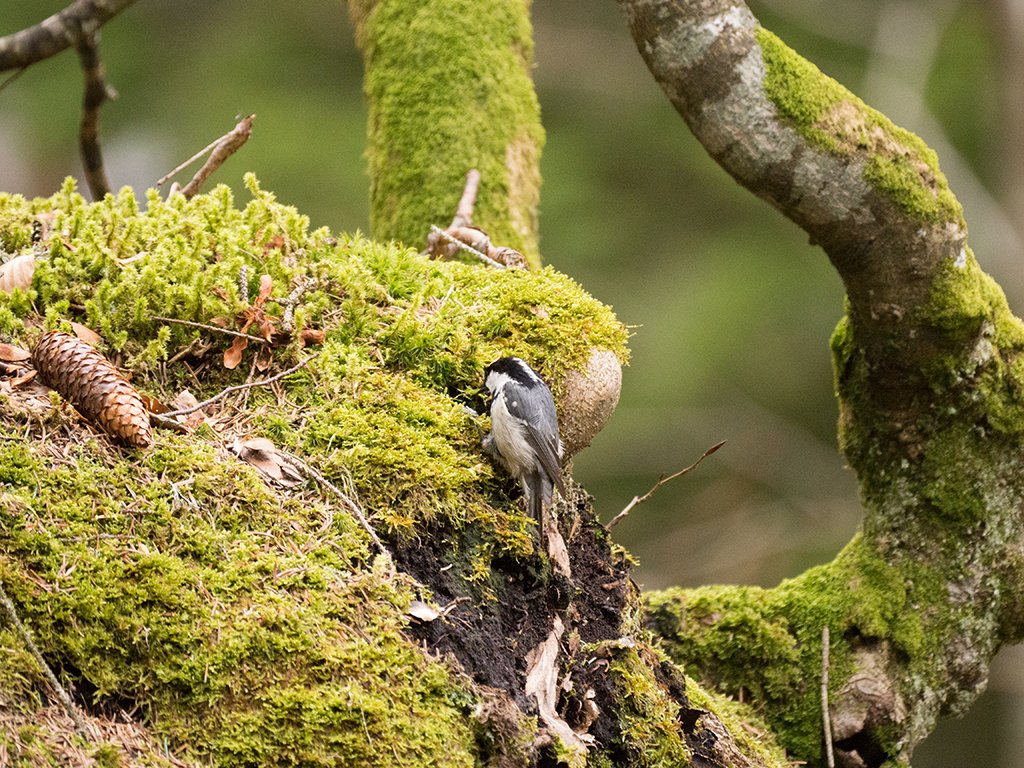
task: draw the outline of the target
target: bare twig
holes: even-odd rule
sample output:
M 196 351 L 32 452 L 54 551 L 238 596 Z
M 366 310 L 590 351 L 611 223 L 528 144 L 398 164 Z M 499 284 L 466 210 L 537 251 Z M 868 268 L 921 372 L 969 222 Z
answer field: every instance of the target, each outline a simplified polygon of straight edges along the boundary
M 364 529 L 380 552 L 389 556 L 390 554 L 367 519 L 362 508 L 355 500 L 332 483 L 320 472 L 293 454 L 278 450 L 284 454 L 304 472 L 334 494 L 341 500 Z
M 449 229 L 472 225 L 472 216 L 481 177 L 480 172 L 475 168 L 467 172 L 464 190 L 457 207 L 455 215 Z
M 723 440 L 707 449 L 697 460 L 690 465 L 668 476 L 662 476 L 653 487 L 641 496 L 635 496 L 624 509 L 620 512 L 607 524 L 606 528 L 610 530 L 629 514 L 635 506 L 646 501 L 662 486 L 673 480 L 686 474 L 695 468 L 706 458 L 721 448 L 727 442 Z
M 472 169 L 467 172 L 464 189 L 451 224 L 448 228 L 443 230 L 435 225 L 431 225 L 431 231 L 427 238 L 427 248 L 425 252 L 434 258 L 453 258 L 459 249 L 473 255 L 491 266 L 499 268 L 526 268 L 526 262 L 521 253 L 513 248 L 496 246 L 485 232 L 472 224 L 473 211 L 482 175 L 478 170 Z
M 70 47 L 77 47 L 84 36 L 92 35 L 105 23 L 136 1 L 134 0 L 76 0 L 59 12 L 52 15 L 38 24 L 7 36 L 0 38 L 0 71 L 23 68 L 51 57 Z
M 212 332 L 243 338 L 252 341 L 263 343 L 268 343 L 265 338 L 211 325 L 180 319 L 161 316 L 152 316 L 154 320 L 206 330 Z
M 476 249 L 441 229 L 435 225 L 431 225 L 431 233 L 460 249 L 473 255 L 490 266 L 505 270 L 505 265 L 491 258 L 481 251 Z
M 88 739 L 88 733 L 84 717 L 81 711 L 77 706 L 45 660 L 27 628 L 22 622 L 13 603 L 0 582 L 0 602 L 8 619 L 29 652 L 34 658 L 56 694 L 62 706 L 74 722 L 79 733 Z
M 167 412 L 159 415 L 166 420 L 177 416 L 190 414 L 211 404 L 234 392 L 246 390 L 255 387 L 268 385 L 285 377 L 299 370 L 304 367 L 318 355 L 314 354 L 288 369 L 268 378 L 228 387 L 212 397 L 189 407 Z
M 156 181 L 155 186 L 160 187 L 178 173 L 211 151 L 222 141 L 223 137 L 219 137 L 208 145 L 180 164 Z
M 832 739 L 832 731 L 830 719 L 828 692 L 829 670 L 829 652 L 830 638 L 829 629 L 826 624 L 822 629 L 822 664 L 821 687 L 821 700 L 824 736 L 826 750 L 827 766 L 831 768 L 835 768 Z
M 105 77 L 105 69 L 99 55 L 97 44 L 98 33 L 82 34 L 76 46 L 85 81 L 85 86 L 79 140 L 85 177 L 94 200 L 101 200 L 110 190 L 110 185 L 105 171 L 99 137 L 100 109 L 107 100 L 115 98 L 117 94 L 107 83 Z
M 150 421 L 155 425 L 183 434 L 186 434 L 190 431 L 186 425 L 164 415 L 150 412 L 149 417 Z
M 204 164 L 187 184 L 178 191 L 188 199 L 197 194 L 202 183 L 211 175 L 236 151 L 248 140 L 252 132 L 252 125 L 255 115 L 249 115 L 237 123 L 232 130 L 210 145 L 191 160 L 196 159 L 210 149 L 210 156 Z

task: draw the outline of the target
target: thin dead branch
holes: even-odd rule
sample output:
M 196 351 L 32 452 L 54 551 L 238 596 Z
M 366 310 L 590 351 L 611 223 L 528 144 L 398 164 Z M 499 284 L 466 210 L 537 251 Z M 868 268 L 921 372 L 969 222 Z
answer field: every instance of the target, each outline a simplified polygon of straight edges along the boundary
M 431 224 L 431 231 L 427 238 L 427 253 L 434 258 L 452 258 L 460 250 L 471 254 L 488 265 L 498 268 L 525 268 L 527 262 L 520 252 L 512 248 L 497 246 L 492 243 L 487 233 L 472 224 L 473 211 L 481 180 L 481 176 L 478 170 L 472 169 L 467 172 L 464 189 L 451 224 L 446 230 Z
M 51 57 L 70 47 L 77 47 L 84 37 L 93 35 L 105 23 L 136 1 L 134 0 L 76 0 L 59 12 L 52 15 L 38 24 L 20 31 L 0 38 L 0 71 L 23 68 Z
M 690 465 L 668 476 L 662 476 L 643 496 L 635 496 L 624 509 L 620 512 L 607 524 L 606 528 L 610 530 L 629 514 L 633 508 L 649 499 L 659 488 L 675 479 L 688 473 L 695 468 L 706 458 L 720 449 L 727 442 L 723 440 L 707 449 L 697 460 Z
M 167 181 L 170 177 L 208 152 L 210 156 L 189 182 L 178 191 L 188 199 L 197 194 L 202 183 L 220 167 L 226 160 L 246 142 L 251 135 L 255 115 L 249 115 L 237 123 L 233 129 L 198 153 L 158 181 L 158 185 Z
M 828 768 L 835 768 L 832 738 L 832 730 L 830 718 L 828 690 L 829 680 L 829 654 L 830 636 L 829 629 L 826 624 L 822 629 L 822 662 L 821 685 L 821 701 L 825 747 Z
M 211 151 L 222 141 L 223 137 L 220 137 L 215 140 L 186 160 L 181 163 L 158 180 L 156 181 L 155 186 L 161 186 L 171 179 L 175 175 L 189 166 Z
M 210 332 L 224 334 L 266 344 L 268 339 L 216 326 L 186 320 L 161 316 L 153 316 L 154 320 L 205 330 Z
M 367 519 L 361 505 L 349 495 L 345 493 L 330 481 L 320 472 L 293 454 L 278 450 L 279 452 L 287 456 L 302 471 L 340 499 L 353 515 L 381 553 L 391 557 L 389 552 Z
M 455 215 L 449 229 L 453 229 L 465 226 L 471 226 L 473 211 L 481 177 L 480 172 L 476 169 L 471 169 L 467 174 L 463 193 L 458 204 Z
M 0 603 L 11 625 L 15 630 L 29 652 L 33 656 L 69 717 L 74 721 L 77 731 L 85 738 L 89 737 L 83 713 L 73 701 L 68 693 L 45 660 L 30 633 L 21 620 L 13 603 L 7 594 L 2 584 L 0 584 Z
M 309 356 L 290 368 L 271 377 L 228 387 L 212 397 L 189 407 L 167 412 L 162 414 L 163 419 L 171 419 L 176 416 L 187 415 L 214 403 L 234 392 L 243 391 L 255 387 L 269 385 L 303 368 L 318 355 L 314 354 Z
M 441 229 L 435 225 L 431 225 L 431 234 L 437 237 L 435 242 L 442 240 L 451 245 L 456 249 L 469 253 L 490 266 L 505 270 L 506 265 L 493 259 L 482 251 L 463 241 L 446 231 Z M 474 230 L 474 232 L 479 232 L 479 230 Z
M 105 71 L 98 49 L 98 32 L 82 35 L 76 46 L 85 81 L 82 114 L 80 126 L 79 141 L 85 177 L 94 201 L 102 199 L 111 189 L 105 170 L 100 143 L 100 110 L 105 101 L 115 99 L 117 94 L 106 82 Z

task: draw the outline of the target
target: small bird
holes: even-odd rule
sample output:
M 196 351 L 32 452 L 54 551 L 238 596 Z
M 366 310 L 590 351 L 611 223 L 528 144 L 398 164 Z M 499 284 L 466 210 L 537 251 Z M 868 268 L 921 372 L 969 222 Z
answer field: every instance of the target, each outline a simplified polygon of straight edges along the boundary
M 502 463 L 511 475 L 521 483 L 529 512 L 540 522 L 543 509 L 551 505 L 554 486 L 564 495 L 565 489 L 561 474 L 562 443 L 560 439 L 555 404 L 549 388 L 529 365 L 518 357 L 502 357 L 485 368 L 485 385 L 491 394 L 490 413 L 493 428 L 482 440 L 483 449 Z

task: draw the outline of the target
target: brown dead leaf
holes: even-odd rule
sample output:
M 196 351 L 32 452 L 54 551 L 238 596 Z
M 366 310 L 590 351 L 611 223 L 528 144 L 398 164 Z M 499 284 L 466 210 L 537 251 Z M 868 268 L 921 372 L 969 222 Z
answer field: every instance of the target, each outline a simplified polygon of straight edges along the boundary
M 102 337 L 90 328 L 82 324 L 73 321 L 70 322 L 74 335 L 79 339 L 93 346 L 97 346 L 102 343 Z
M 263 274 L 260 279 L 260 286 L 259 293 L 252 305 L 256 308 L 262 308 L 263 305 L 270 296 L 273 289 L 273 284 L 271 276 L 267 274 Z
M 241 337 L 236 337 L 231 345 L 224 353 L 223 366 L 230 370 L 236 368 L 241 361 L 243 352 L 248 347 L 248 339 Z
M 265 274 L 261 276 L 259 293 L 250 307 L 243 310 L 237 318 L 237 322 L 241 324 L 240 333 L 249 333 L 251 327 L 255 326 L 259 336 L 269 343 L 272 341 L 278 319 L 267 315 L 263 306 L 272 293 L 273 283 L 271 276 Z M 237 337 L 224 355 L 224 368 L 232 369 L 238 366 L 242 358 L 242 354 L 248 345 L 248 339 Z M 269 367 L 268 358 L 269 352 L 265 353 L 262 347 L 257 362 L 260 371 L 264 371 Z
M 257 369 L 261 372 L 267 371 L 273 364 L 273 355 L 270 347 L 266 345 L 262 345 L 258 351 L 255 364 Z
M 231 446 L 232 452 L 242 460 L 253 466 L 267 479 L 285 487 L 293 487 L 303 482 L 305 477 L 288 458 L 286 454 L 279 451 L 270 439 L 258 437 L 236 439 Z
M 275 318 L 271 318 L 264 314 L 262 310 L 259 310 L 259 316 L 257 319 L 257 323 L 259 331 L 259 335 L 266 339 L 267 342 L 271 342 L 275 331 Z
M 193 408 L 199 404 L 199 400 L 187 389 L 178 393 L 170 402 L 170 410 L 185 410 Z M 206 416 L 201 410 L 196 410 L 191 413 L 177 416 L 176 419 L 189 428 L 195 428 L 205 420 Z
M 139 395 L 144 405 L 149 413 L 158 414 L 165 413 L 171 409 L 155 398 L 140 392 Z
M 16 289 L 28 290 L 31 286 L 35 265 L 35 253 L 28 253 L 16 257 L 0 265 L 0 292 L 9 293 Z
M 271 250 L 280 249 L 286 242 L 284 238 L 281 234 L 276 234 L 265 243 L 263 247 L 263 251 L 264 255 L 268 254 Z
M 322 344 L 325 338 L 325 331 L 305 328 L 300 331 L 300 341 L 303 347 Z
M 14 345 L 4 343 L 0 343 L 0 361 L 9 362 L 21 362 L 30 359 L 32 353 L 28 350 Z

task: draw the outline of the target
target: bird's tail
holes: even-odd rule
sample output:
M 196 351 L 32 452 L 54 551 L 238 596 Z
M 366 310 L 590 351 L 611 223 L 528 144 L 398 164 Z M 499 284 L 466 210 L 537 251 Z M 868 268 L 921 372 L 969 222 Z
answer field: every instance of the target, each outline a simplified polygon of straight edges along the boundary
M 528 508 L 529 512 L 539 523 L 542 519 L 543 510 L 551 507 L 554 485 L 543 471 L 536 473 L 528 479 L 527 486 Z

